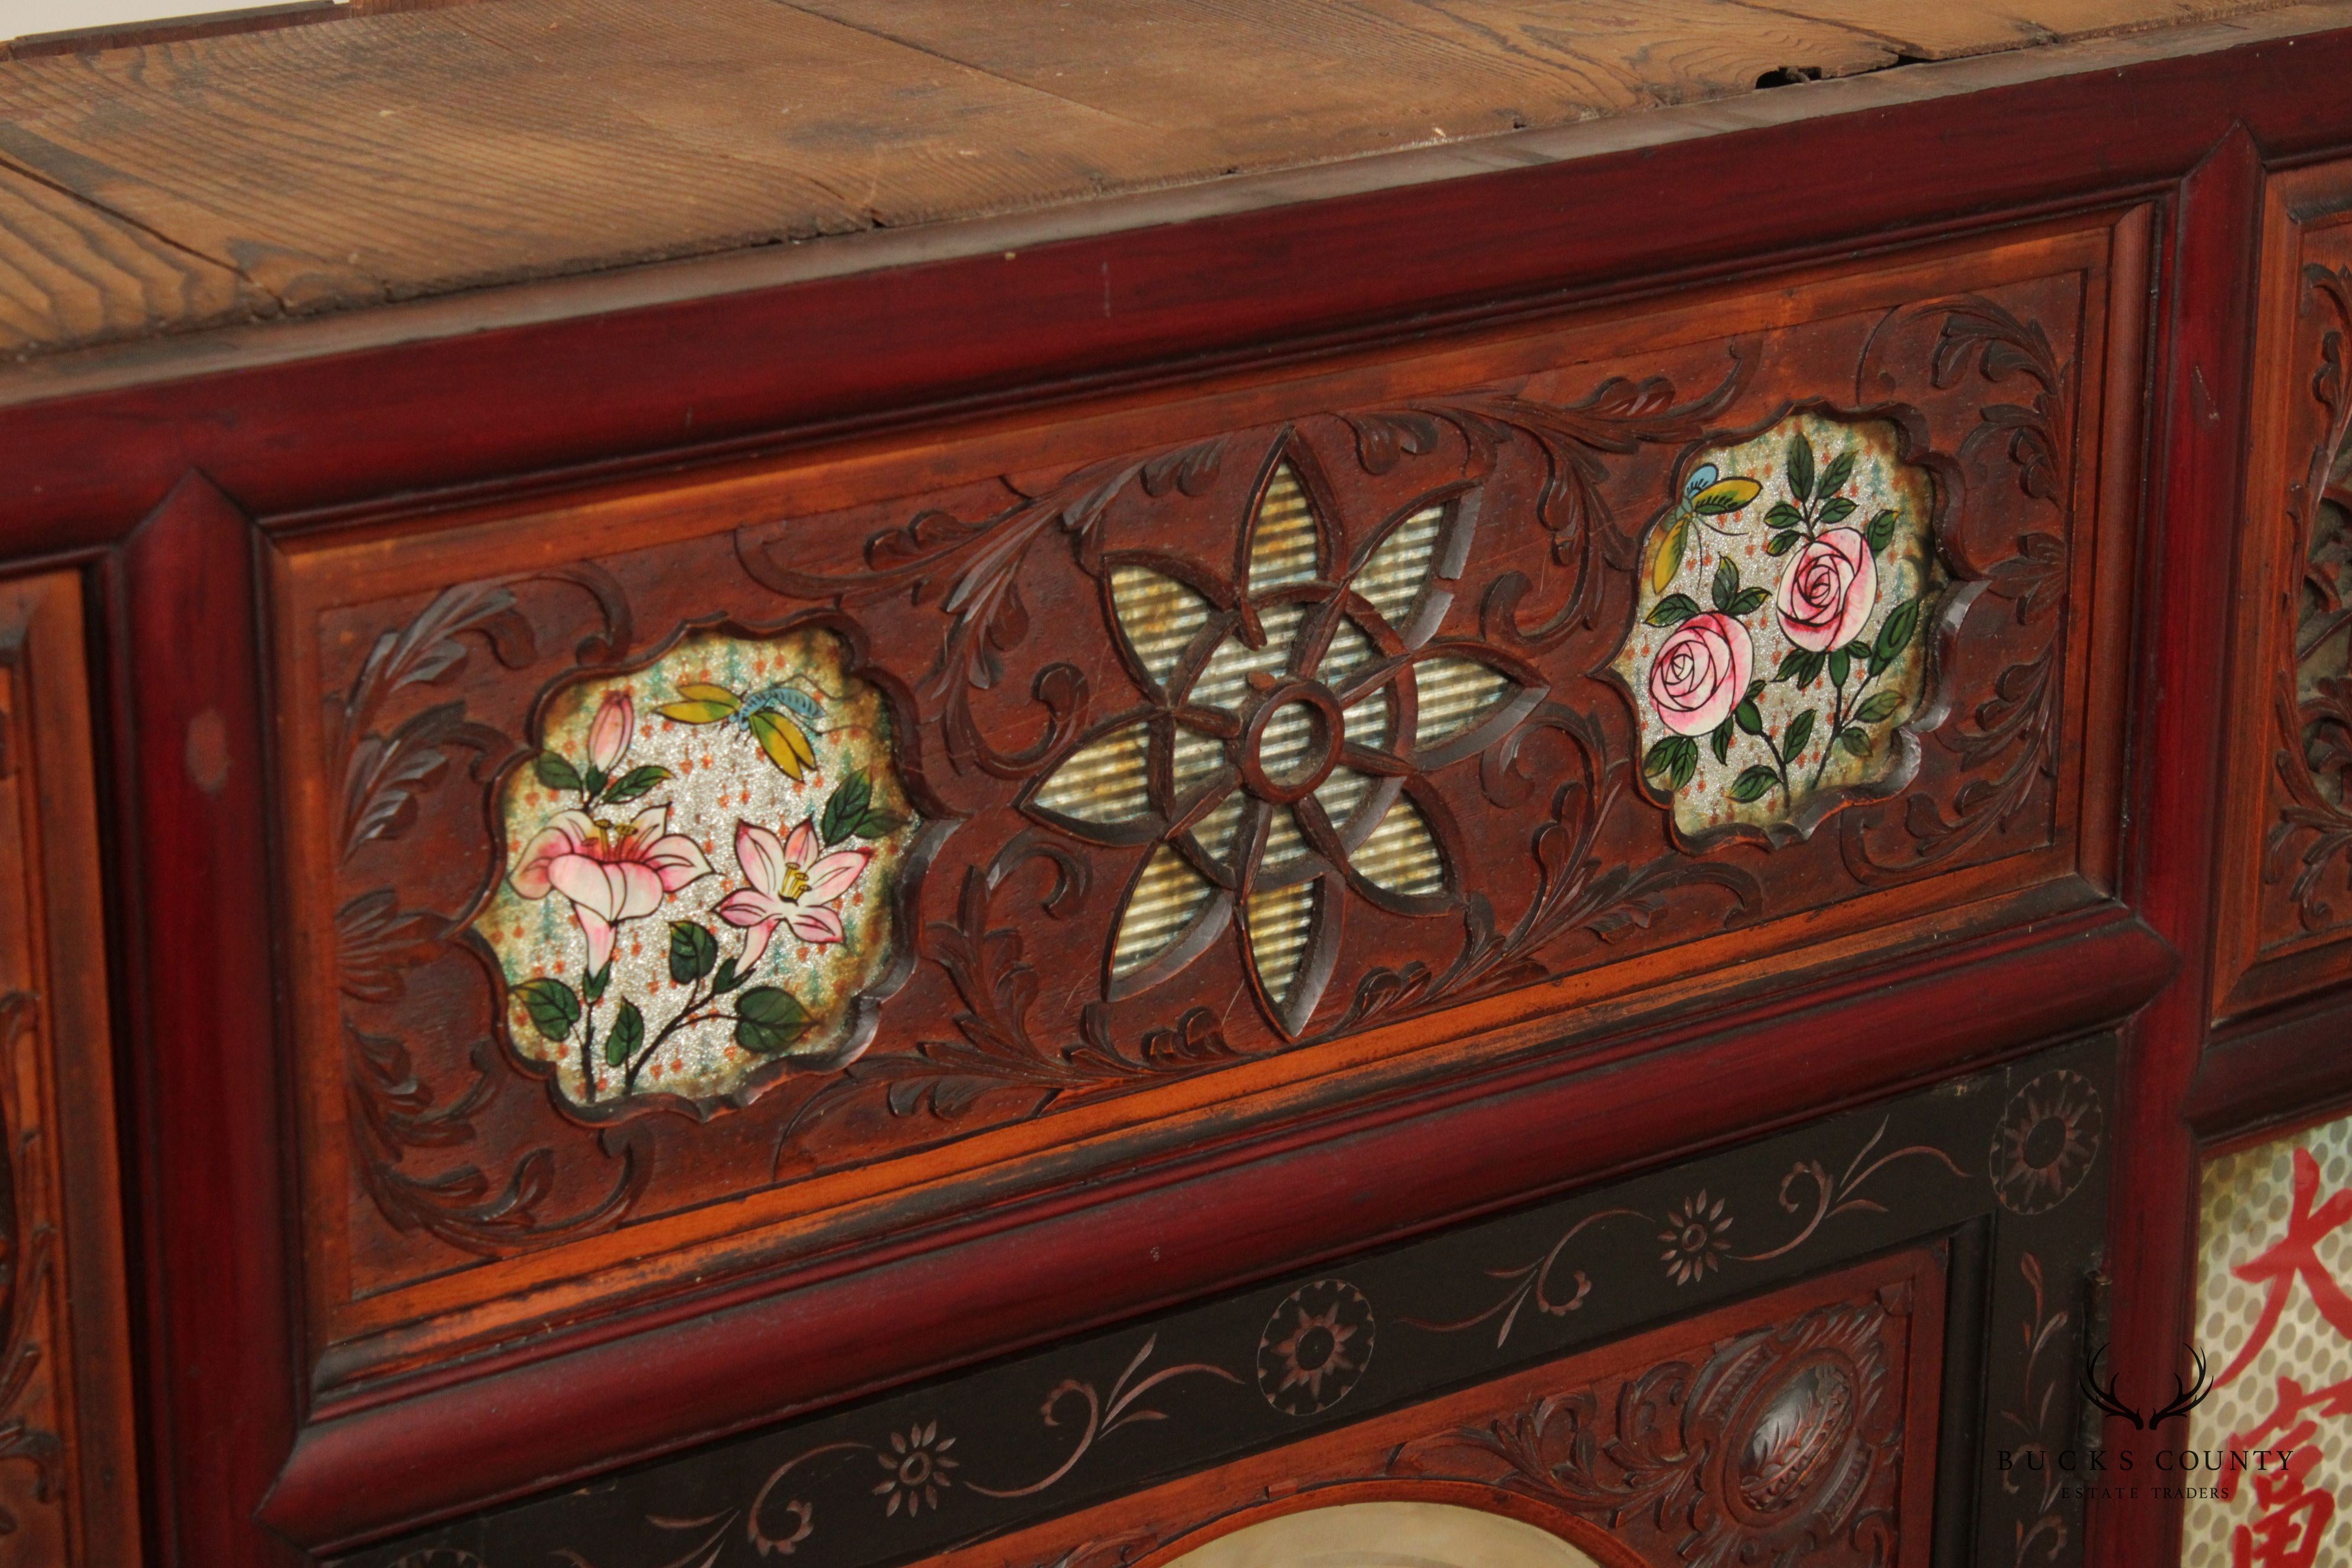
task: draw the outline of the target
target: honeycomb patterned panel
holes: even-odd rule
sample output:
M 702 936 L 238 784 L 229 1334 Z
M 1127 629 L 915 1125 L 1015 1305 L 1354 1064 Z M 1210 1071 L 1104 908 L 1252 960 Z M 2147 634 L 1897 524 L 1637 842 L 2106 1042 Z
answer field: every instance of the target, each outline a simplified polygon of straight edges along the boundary
M 2352 1305 L 2327 1287 L 2352 1288 L 2352 1118 L 2344 1118 L 2210 1161 L 2202 1176 L 2197 1341 L 2220 1384 L 2193 1414 L 2188 1445 L 2200 1450 L 2289 1448 L 2295 1451 L 2285 1471 L 2232 1477 L 2229 1498 L 2190 1497 L 2185 1503 L 2183 1568 L 2231 1568 L 2235 1565 L 2352 1563 Z

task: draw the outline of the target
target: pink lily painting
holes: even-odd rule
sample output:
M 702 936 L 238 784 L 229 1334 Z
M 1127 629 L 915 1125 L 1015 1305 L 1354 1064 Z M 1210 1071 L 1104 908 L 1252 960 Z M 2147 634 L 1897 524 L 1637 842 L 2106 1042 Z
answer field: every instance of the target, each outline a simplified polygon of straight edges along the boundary
M 610 1107 L 660 1094 L 709 1105 L 787 1070 L 853 1052 L 849 1004 L 887 968 L 896 918 L 887 893 L 903 873 L 918 823 L 893 766 L 890 721 L 880 695 L 844 669 L 841 644 L 826 633 L 803 633 L 766 642 L 707 634 L 688 638 L 649 669 L 567 692 L 551 710 L 541 750 L 502 788 L 509 867 L 475 925 L 508 974 L 509 1035 L 518 1052 L 548 1065 L 565 1095 L 583 1107 Z M 806 721 L 794 769 L 779 768 L 754 731 L 705 721 L 683 691 L 797 689 L 802 685 L 825 694 L 794 710 Z

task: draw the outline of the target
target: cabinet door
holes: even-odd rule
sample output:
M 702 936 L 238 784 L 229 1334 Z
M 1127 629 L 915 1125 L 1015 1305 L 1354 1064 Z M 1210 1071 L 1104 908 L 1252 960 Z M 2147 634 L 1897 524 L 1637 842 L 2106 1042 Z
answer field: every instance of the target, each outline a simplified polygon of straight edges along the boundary
M 107 956 L 79 576 L 68 572 L 0 582 L 0 1560 L 42 1564 L 135 1565 L 140 1556 L 107 989 Z
M 353 1553 L 340 1568 L 500 1568 L 510 1563 L 764 1568 L 782 1560 L 877 1568 L 932 1557 L 947 1568 L 1157 1568 L 1294 1509 L 1396 1500 L 1506 1515 L 1549 1538 L 1543 1561 L 1570 1565 L 1807 1563 L 1808 1568 L 1905 1568 L 1998 1562 L 2077 1568 L 2083 1563 L 2083 1400 L 2073 1370 L 2097 1338 L 2094 1289 L 2105 1247 L 2114 1042 L 2095 1037 L 1914 1094 L 1387 1248 L 1326 1259 L 1244 1289 L 854 1405 L 743 1435 Z

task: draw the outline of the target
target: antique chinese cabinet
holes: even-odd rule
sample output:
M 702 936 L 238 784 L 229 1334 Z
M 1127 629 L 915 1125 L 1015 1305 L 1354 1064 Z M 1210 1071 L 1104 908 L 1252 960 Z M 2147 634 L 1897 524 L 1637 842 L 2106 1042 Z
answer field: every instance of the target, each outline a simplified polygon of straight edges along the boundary
M 19 47 L 0 72 L 0 800 L 9 805 L 0 1005 L 0 1563 L 175 1568 L 2122 1568 L 2352 1563 L 2352 4 L 1653 0 L 1101 0 L 981 6 L 871 0 L 362 0 Z

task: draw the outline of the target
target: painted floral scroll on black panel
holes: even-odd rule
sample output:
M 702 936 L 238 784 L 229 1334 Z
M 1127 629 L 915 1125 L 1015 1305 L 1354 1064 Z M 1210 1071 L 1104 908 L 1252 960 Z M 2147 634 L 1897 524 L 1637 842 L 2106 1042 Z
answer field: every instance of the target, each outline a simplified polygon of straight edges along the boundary
M 316 627 L 350 1167 L 355 1293 L 405 1282 L 1254 1061 L 1727 932 L 1755 931 L 1742 955 L 1791 946 L 1771 923 L 1936 875 L 2066 846 L 2077 768 L 2084 525 L 2077 520 L 2084 278 L 2069 274 L 1533 374 L 1397 389 L 1087 459 L 811 516 L 781 500 L 743 526 L 321 611 Z

